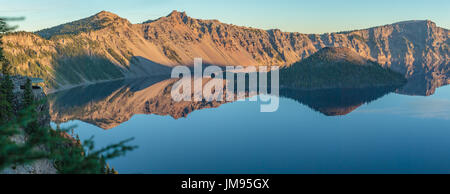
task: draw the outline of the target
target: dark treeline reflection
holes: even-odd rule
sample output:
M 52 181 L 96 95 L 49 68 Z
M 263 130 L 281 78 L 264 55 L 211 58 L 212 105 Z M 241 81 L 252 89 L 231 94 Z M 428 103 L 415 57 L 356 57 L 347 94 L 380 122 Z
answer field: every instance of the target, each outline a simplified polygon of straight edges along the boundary
M 353 111 L 360 106 L 366 103 L 368 103 L 380 98 L 389 93 L 393 92 L 398 88 L 394 87 L 373 87 L 369 88 L 347 89 L 342 88 L 334 89 L 312 90 L 305 90 L 283 89 L 280 90 L 280 96 L 292 99 L 298 102 L 307 106 L 316 111 L 323 113 L 324 115 L 331 116 L 345 115 Z

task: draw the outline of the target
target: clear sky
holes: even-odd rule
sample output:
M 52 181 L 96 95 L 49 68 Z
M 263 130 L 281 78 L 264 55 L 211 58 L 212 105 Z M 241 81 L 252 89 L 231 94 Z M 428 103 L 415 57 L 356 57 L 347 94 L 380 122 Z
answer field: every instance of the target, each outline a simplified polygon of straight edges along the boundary
M 450 0 L 328 0 L 192 0 L 68 0 L 0 0 L 0 16 L 25 16 L 27 20 L 14 23 L 21 26 L 18 30 L 33 31 L 49 27 L 87 17 L 103 10 L 110 11 L 128 19 L 133 23 L 139 23 L 149 19 L 155 19 L 169 14 L 172 10 L 185 11 L 188 16 L 201 19 L 217 19 L 223 22 L 265 29 L 277 28 L 284 31 L 308 33 L 318 33 L 342 31 L 364 28 L 393 23 L 406 20 L 421 20 L 428 19 L 436 22 L 439 27 L 450 28 Z

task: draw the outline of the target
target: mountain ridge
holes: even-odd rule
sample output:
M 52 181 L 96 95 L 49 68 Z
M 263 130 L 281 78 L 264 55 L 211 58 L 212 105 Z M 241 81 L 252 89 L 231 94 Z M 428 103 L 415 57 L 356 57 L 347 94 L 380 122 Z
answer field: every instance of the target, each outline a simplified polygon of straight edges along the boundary
M 48 28 L 36 31 L 35 33 L 44 38 L 49 39 L 54 36 L 58 35 L 71 34 L 75 35 L 81 32 L 87 32 L 93 30 L 99 30 L 106 27 L 113 25 L 125 24 L 132 25 L 128 20 L 121 17 L 111 12 L 106 11 L 102 11 L 98 13 L 89 17 L 74 21 Z
M 383 27 L 393 25 L 413 24 L 422 23 L 428 23 L 433 25 L 437 24 L 431 20 L 426 19 L 424 20 L 408 20 L 396 22 L 388 24 L 371 27 L 352 30 L 348 30 L 337 32 L 312 33 L 304 33 L 298 32 L 284 31 L 282 32 L 289 33 L 296 33 L 308 35 L 323 34 L 338 34 L 346 32 L 351 32 L 363 30 L 367 30 L 373 28 Z M 125 18 L 121 17 L 113 12 L 103 10 L 91 16 L 70 22 L 39 30 L 35 31 L 36 34 L 40 34 L 44 31 L 49 29 L 56 28 L 62 25 L 71 24 L 75 22 L 82 21 L 87 19 L 96 18 L 117 18 L 126 21 L 131 24 L 133 24 Z M 187 19 L 195 19 L 188 16 L 186 12 L 184 11 L 173 10 L 172 12 L 165 16 L 154 19 L 148 19 L 143 22 L 134 24 L 132 25 L 141 24 L 145 24 L 154 22 L 162 19 L 169 18 L 177 18 L 182 20 Z M 251 27 L 235 25 L 227 23 L 223 23 L 216 19 L 196 19 L 196 20 L 208 21 L 219 22 L 226 25 L 231 25 L 244 28 L 256 29 L 266 31 L 283 31 L 277 28 L 269 29 L 262 29 Z M 44 38 L 45 36 L 40 35 Z
M 77 34 L 70 33 L 66 34 L 56 33 L 53 37 L 46 39 L 34 34 L 12 34 L 6 37 L 6 50 L 11 58 L 21 55 L 25 59 L 14 63 L 18 73 L 27 75 L 35 73 L 30 66 L 34 66 L 45 76 L 37 75 L 48 79 L 51 83 L 48 88 L 63 88 L 70 85 L 99 81 L 84 75 L 84 69 L 100 65 L 88 65 L 84 66 L 72 63 L 67 65 L 80 75 L 70 79 L 58 72 L 56 58 L 65 61 L 72 56 L 67 50 L 87 59 L 92 64 L 105 62 L 106 66 L 101 68 L 117 69 L 118 73 L 107 73 L 100 80 L 145 76 L 149 74 L 162 74 L 167 73 L 167 69 L 176 65 L 183 65 L 192 66 L 194 57 L 202 57 L 204 63 L 216 65 L 246 65 L 287 66 L 306 58 L 324 47 L 345 47 L 351 49 L 366 59 L 375 61 L 380 64 L 404 75 L 409 79 L 420 79 L 421 84 L 427 85 L 421 95 L 427 95 L 433 88 L 450 83 L 450 71 L 448 65 L 450 60 L 448 44 L 449 33 L 447 29 L 437 27 L 435 23 L 428 20 L 422 21 L 410 21 L 402 22 L 360 30 L 321 34 L 305 34 L 294 32 L 283 32 L 277 29 L 264 30 L 221 23 L 217 20 L 204 20 L 192 18 L 183 12 L 174 11 L 168 15 L 152 21 L 139 24 L 133 24 L 117 19 L 111 23 L 121 25 L 100 25 L 101 28 L 85 28 Z M 111 18 L 111 12 L 101 12 L 89 18 L 104 14 L 104 18 Z M 25 46 L 30 52 L 21 51 Z M 27 43 L 23 39 L 35 39 Z M 35 44 L 37 42 L 45 43 L 43 45 Z M 46 37 L 50 31 L 45 31 Z M 42 50 L 49 52 L 44 54 Z

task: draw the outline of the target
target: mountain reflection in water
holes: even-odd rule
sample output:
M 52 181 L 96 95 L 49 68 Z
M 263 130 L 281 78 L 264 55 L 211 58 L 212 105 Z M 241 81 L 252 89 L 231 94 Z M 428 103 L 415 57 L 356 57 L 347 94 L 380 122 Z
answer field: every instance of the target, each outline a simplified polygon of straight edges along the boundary
M 170 94 L 172 86 L 177 80 L 164 77 L 155 77 L 151 78 L 130 80 L 121 80 L 79 87 L 55 93 L 49 95 L 50 109 L 50 114 L 53 122 L 58 123 L 63 123 L 72 120 L 80 120 L 84 122 L 90 123 L 104 129 L 111 129 L 130 119 L 133 115 L 140 114 L 153 114 L 165 116 L 170 116 L 176 119 L 186 117 L 193 111 L 208 108 L 216 108 L 223 104 L 229 102 L 219 101 L 185 102 L 187 101 L 177 102 L 173 101 Z M 394 87 L 380 87 L 376 88 L 346 89 L 336 89 L 314 90 L 309 91 L 281 89 L 280 96 L 293 99 L 307 106 L 328 116 L 345 115 L 353 111 L 363 104 L 368 103 L 396 90 Z
M 177 102 L 173 101 L 171 95 L 171 89 L 174 83 L 176 83 L 177 79 L 168 79 L 165 77 L 130 80 L 122 80 L 113 82 L 84 86 L 64 91 L 59 92 L 49 95 L 50 109 L 50 114 L 54 123 L 61 123 L 73 120 L 79 120 L 93 124 L 104 129 L 111 129 L 127 121 L 135 114 L 144 114 L 169 115 L 176 118 L 186 117 L 191 111 L 207 108 L 212 108 L 220 106 L 223 102 L 209 102 L 205 101 L 197 102 L 189 102 L 185 101 Z

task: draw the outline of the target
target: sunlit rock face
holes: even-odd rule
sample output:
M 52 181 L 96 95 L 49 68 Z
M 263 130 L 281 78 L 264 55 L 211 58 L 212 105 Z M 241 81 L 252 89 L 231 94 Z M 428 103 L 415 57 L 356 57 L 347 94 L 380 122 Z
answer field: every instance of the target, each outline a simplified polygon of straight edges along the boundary
M 4 36 L 7 55 L 14 65 L 17 73 L 42 77 L 46 80 L 47 90 L 63 89 L 77 85 L 121 78 L 132 78 L 168 74 L 172 66 L 179 65 L 192 65 L 194 57 L 202 57 L 205 64 L 224 65 L 287 66 L 304 59 L 325 47 L 345 47 L 357 53 L 367 60 L 371 60 L 400 73 L 410 80 L 420 80 L 424 88 L 409 94 L 426 95 L 431 94 L 435 88 L 449 83 L 449 31 L 428 20 L 401 22 L 367 29 L 336 33 L 318 34 L 308 34 L 284 32 L 277 30 L 264 30 L 221 23 L 216 20 L 204 20 L 191 18 L 184 13 L 175 11 L 165 17 L 139 24 L 132 24 L 127 20 L 112 13 L 103 11 L 93 16 L 81 20 L 32 33 L 22 32 Z

